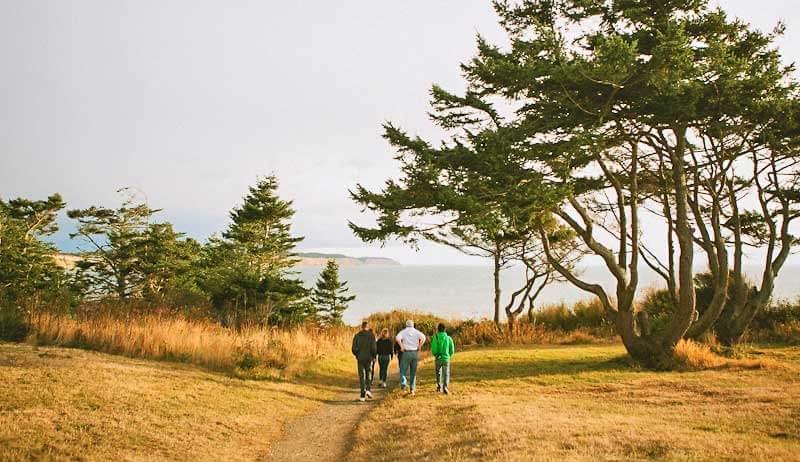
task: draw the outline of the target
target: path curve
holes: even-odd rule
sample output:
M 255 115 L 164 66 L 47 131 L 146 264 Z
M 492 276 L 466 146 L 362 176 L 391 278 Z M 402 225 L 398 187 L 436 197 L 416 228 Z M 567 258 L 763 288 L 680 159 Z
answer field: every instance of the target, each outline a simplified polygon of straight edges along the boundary
M 290 423 L 286 429 L 282 438 L 273 445 L 271 460 L 275 462 L 290 461 L 312 461 L 319 462 L 344 460 L 351 447 L 354 432 L 358 424 L 392 388 L 381 388 L 373 386 L 374 399 L 363 402 L 358 401 L 358 390 L 349 391 L 327 401 L 317 410 Z

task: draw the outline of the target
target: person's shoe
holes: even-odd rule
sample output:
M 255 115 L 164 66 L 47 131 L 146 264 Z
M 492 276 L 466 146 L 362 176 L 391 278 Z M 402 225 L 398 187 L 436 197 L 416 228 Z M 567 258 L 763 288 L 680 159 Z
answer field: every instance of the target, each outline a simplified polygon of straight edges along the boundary
M 385 388 L 387 388 L 387 382 L 385 381 L 382 382 L 382 387 Z
M 410 394 L 411 396 L 415 396 L 415 390 L 411 390 Z
M 359 400 L 361 402 L 365 402 L 366 400 L 366 398 L 364 397 L 360 397 Z
M 370 399 L 374 398 L 373 397 L 372 391 L 368 390 L 366 392 L 366 397 Z
M 440 384 L 437 384 L 436 391 L 437 393 L 442 391 L 442 388 Z
M 443 393 L 446 395 L 450 394 L 449 393 L 449 391 L 447 387 L 443 388 Z
M 405 391 L 406 389 L 406 385 L 401 384 L 401 391 Z

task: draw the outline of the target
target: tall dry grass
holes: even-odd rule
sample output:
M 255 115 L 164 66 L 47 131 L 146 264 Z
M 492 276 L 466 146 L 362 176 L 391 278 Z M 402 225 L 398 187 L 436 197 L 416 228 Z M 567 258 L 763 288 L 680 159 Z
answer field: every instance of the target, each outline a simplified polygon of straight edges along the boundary
M 516 323 L 512 330 L 506 325 L 499 327 L 492 321 L 485 320 L 483 321 L 466 321 L 457 325 L 454 330 L 454 335 L 457 342 L 463 345 L 518 345 L 541 344 L 586 344 L 607 342 L 609 338 L 598 335 L 590 329 L 578 328 L 568 332 L 551 329 L 525 321 Z
M 766 359 L 747 359 L 729 358 L 717 355 L 713 352 L 714 340 L 712 340 L 708 343 L 701 343 L 685 339 L 678 342 L 673 352 L 673 368 L 680 371 L 698 371 L 702 370 L 735 368 L 742 369 L 756 369 L 773 368 L 778 367 L 777 362 Z
M 148 315 L 123 319 L 111 316 L 96 316 L 79 320 L 61 315 L 41 314 L 32 319 L 31 341 L 43 344 L 85 348 L 133 357 L 186 362 L 216 370 L 247 373 L 248 371 L 275 376 L 290 375 L 301 372 L 305 364 L 335 352 L 348 351 L 353 332 L 350 328 L 321 329 L 310 327 L 303 327 L 287 330 L 272 328 L 254 327 L 232 330 L 209 321 L 195 320 L 172 316 Z

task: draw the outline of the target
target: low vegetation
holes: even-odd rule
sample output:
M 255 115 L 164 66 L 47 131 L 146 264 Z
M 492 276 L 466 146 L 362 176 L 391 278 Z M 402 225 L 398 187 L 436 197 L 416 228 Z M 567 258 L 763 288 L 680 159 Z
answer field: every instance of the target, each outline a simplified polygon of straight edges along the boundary
M 234 330 L 206 320 L 192 320 L 180 317 L 149 315 L 125 318 L 103 315 L 79 320 L 65 316 L 42 314 L 32 318 L 33 330 L 30 339 L 33 343 L 85 348 L 132 357 L 185 362 L 194 364 L 214 370 L 230 372 L 243 377 L 288 377 L 301 374 L 318 360 L 347 357 L 353 330 L 345 327 L 328 329 L 309 327 L 298 327 L 290 329 L 277 329 L 255 326 Z
M 359 427 L 349 461 L 394 461 L 399 453 L 412 460 L 494 460 L 517 461 L 548 460 L 793 460 L 800 449 L 798 418 L 800 414 L 800 351 L 796 348 L 763 348 L 752 352 L 764 359 L 756 366 L 720 358 L 701 348 L 703 358 L 723 362 L 714 364 L 714 370 L 691 372 L 652 372 L 632 366 L 621 344 L 536 347 L 497 347 L 476 349 L 457 353 L 453 361 L 453 381 L 449 397 L 434 392 L 433 368 L 426 364 L 420 372 L 420 387 L 415 399 L 396 392 L 370 414 L 370 418 Z M 375 428 L 391 425 L 392 438 L 374 438 Z M 679 345 L 678 351 L 695 362 L 699 355 Z

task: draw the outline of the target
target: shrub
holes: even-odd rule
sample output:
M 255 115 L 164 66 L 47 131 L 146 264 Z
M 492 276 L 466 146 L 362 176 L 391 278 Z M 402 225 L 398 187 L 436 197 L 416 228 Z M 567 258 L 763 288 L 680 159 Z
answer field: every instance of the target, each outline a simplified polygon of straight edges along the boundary
M 416 328 L 428 336 L 433 335 L 436 331 L 439 323 L 443 323 L 448 327 L 448 331 L 452 334 L 458 321 L 449 321 L 441 317 L 428 313 L 422 313 L 417 311 L 403 310 L 394 310 L 389 312 L 374 313 L 366 318 L 375 333 L 378 335 L 383 328 L 388 328 L 391 335 L 395 335 L 404 328 L 407 320 L 414 320 Z
M 22 314 L 18 308 L 10 304 L 6 304 L 0 303 L 0 340 L 13 341 L 21 341 L 28 335 L 28 328 L 25 322 Z
M 751 328 L 756 329 L 773 329 L 779 325 L 786 325 L 794 323 L 800 323 L 800 300 L 791 301 L 785 300 L 780 300 L 770 304 L 762 310 L 758 311 L 751 324 Z
M 675 364 L 675 369 L 686 371 L 694 371 L 720 367 L 726 363 L 725 359 L 713 353 L 709 345 L 700 343 L 690 340 L 679 340 L 673 352 L 673 357 Z
M 595 329 L 604 327 L 609 325 L 605 317 L 604 309 L 600 301 L 596 299 L 577 301 L 571 308 L 563 303 L 547 306 L 535 312 L 531 322 L 551 330 L 557 330 L 569 332 L 579 329 Z

